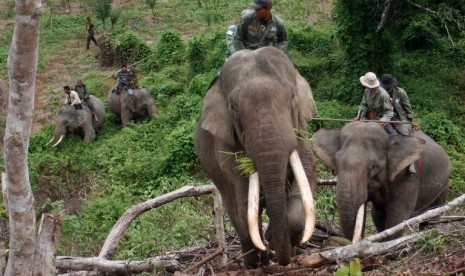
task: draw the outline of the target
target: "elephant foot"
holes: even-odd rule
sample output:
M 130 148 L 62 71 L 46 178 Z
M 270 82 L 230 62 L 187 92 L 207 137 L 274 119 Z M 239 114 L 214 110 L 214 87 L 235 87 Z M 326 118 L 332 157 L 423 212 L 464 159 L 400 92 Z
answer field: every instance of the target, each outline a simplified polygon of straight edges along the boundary
M 255 250 L 250 253 L 244 256 L 244 267 L 248 268 L 249 269 L 255 269 L 261 266 L 265 266 L 270 264 L 270 252 L 268 251 L 263 251 Z

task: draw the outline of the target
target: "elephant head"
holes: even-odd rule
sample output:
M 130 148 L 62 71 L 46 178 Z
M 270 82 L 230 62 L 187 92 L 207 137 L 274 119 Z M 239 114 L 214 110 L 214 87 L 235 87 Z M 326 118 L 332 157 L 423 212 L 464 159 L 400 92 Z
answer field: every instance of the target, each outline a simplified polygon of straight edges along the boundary
M 225 62 L 220 73 L 211 83 L 204 101 L 201 117 L 197 125 L 195 140 L 196 150 L 204 169 L 216 185 L 225 201 L 227 211 L 239 235 L 244 253 L 252 249 L 266 250 L 261 238 L 261 224 L 258 224 L 258 185 L 263 189 L 264 202 L 270 222 L 267 236 L 271 238 L 270 247 L 275 250 L 279 265 L 287 265 L 290 261 L 292 247 L 301 241 L 309 239 L 314 226 L 314 209 L 310 188 L 316 187 L 315 167 L 312 152 L 305 140 L 308 122 L 317 112 L 310 87 L 283 52 L 273 47 L 265 47 L 254 51 L 246 50 L 237 52 Z M 249 157 L 253 160 L 257 173 L 251 176 L 251 182 L 238 170 L 236 162 L 230 159 L 225 152 L 235 152 Z M 258 261 L 257 253 L 245 255 L 245 266 L 255 267 Z M 297 160 L 297 166 L 290 165 L 290 160 Z M 249 189 L 256 193 L 248 195 Z M 247 219 L 253 224 L 247 226 Z M 304 214 L 308 217 L 305 221 Z
M 121 118 L 122 126 L 125 127 L 131 120 L 136 119 L 147 117 L 152 118 L 156 112 L 156 106 L 155 101 L 149 90 L 145 88 L 134 89 L 133 88 L 129 94 L 128 91 L 124 91 L 119 94 L 113 92 L 114 88 L 108 93 L 108 99 L 109 105 L 112 111 Z
M 431 139 L 419 131 L 413 136 L 389 135 L 376 123 L 353 122 L 346 125 L 341 129 L 321 129 L 316 132 L 312 140 L 317 154 L 337 175 L 337 206 L 342 230 L 345 238 L 362 237 L 362 233 L 354 233 L 355 225 L 360 225 L 359 230 L 363 231 L 363 216 L 359 217 L 361 222 L 356 222 L 357 213 L 364 215 L 363 205 L 368 201 L 372 201 L 372 218 L 379 232 L 395 225 L 410 217 L 414 211 L 420 211 L 430 207 L 438 205 L 446 199 L 443 193 L 447 193 L 448 178 L 450 169 L 450 162 L 445 152 Z M 423 166 L 414 174 L 409 173 L 407 167 L 420 158 Z
M 61 143 L 64 137 L 68 134 L 73 134 L 81 136 L 85 142 L 89 142 L 95 139 L 97 130 L 103 125 L 105 112 L 103 103 L 97 98 L 91 95 L 90 98 L 95 110 L 95 115 L 98 119 L 98 122 L 94 119 L 90 110 L 87 106 L 83 105 L 82 109 L 76 110 L 74 106 L 70 105 L 62 105 L 57 112 L 55 123 L 55 132 L 54 137 L 46 144 L 54 143 L 53 146 L 56 146 Z

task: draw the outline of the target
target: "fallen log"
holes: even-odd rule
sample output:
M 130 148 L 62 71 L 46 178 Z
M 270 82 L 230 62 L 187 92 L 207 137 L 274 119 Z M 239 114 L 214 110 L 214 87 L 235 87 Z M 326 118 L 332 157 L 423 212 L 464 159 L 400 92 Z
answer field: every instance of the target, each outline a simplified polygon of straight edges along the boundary
M 125 273 L 129 274 L 134 273 L 153 272 L 157 268 L 162 268 L 169 272 L 179 271 L 183 267 L 175 260 L 174 256 L 168 257 L 167 256 L 150 258 L 143 261 L 120 260 L 120 261 L 107 260 L 102 258 L 96 257 L 83 258 L 81 257 L 59 256 L 56 259 L 57 268 L 61 271 L 79 271 L 80 274 L 84 271 L 103 272 L 112 274 Z

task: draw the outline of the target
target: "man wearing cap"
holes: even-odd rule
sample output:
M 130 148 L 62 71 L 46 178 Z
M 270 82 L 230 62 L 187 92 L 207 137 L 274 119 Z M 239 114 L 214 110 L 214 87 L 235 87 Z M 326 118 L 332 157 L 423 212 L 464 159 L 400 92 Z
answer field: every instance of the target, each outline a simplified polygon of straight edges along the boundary
M 396 78 L 390 74 L 383 74 L 380 79 L 381 86 L 387 91 L 390 97 L 390 101 L 393 106 L 394 115 L 392 119 L 394 121 L 411 122 L 411 124 L 391 124 L 396 132 L 403 135 L 409 135 L 412 131 L 412 126 L 414 130 L 419 130 L 419 126 L 414 120 L 414 114 L 409 99 L 405 90 L 397 86 L 398 83 Z
M 234 51 L 238 51 L 244 49 L 257 49 L 266 46 L 274 46 L 284 51 L 287 43 L 287 33 L 282 20 L 277 16 L 271 13 L 272 4 L 272 0 L 254 0 L 250 7 L 255 11 L 242 17 L 240 24 L 238 24 L 234 39 Z
M 360 77 L 360 81 L 365 88 L 361 103 L 357 115 L 353 120 L 358 121 L 362 119 L 377 120 L 381 121 L 380 124 L 385 129 L 388 134 L 394 134 L 395 130 L 392 128 L 391 124 L 386 124 L 386 122 L 389 122 L 394 115 L 393 108 L 390 101 L 389 94 L 381 87 L 376 75 L 372 72 L 367 72 L 364 76 Z

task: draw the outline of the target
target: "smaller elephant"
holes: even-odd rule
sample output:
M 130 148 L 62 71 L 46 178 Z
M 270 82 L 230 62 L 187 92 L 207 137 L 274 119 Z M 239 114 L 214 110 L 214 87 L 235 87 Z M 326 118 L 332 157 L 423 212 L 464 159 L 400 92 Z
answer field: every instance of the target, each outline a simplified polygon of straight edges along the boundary
M 121 94 L 114 93 L 115 89 L 116 88 L 112 88 L 108 95 L 108 101 L 110 108 L 116 115 L 120 116 L 122 125 L 124 127 L 133 119 L 140 119 L 146 117 L 153 117 L 156 112 L 155 100 L 148 89 L 144 88 L 134 89 L 129 94 L 128 90 L 121 92 Z
M 105 107 L 101 100 L 91 94 L 90 99 L 95 109 L 95 115 L 99 121 L 95 120 L 95 119 L 87 105 L 83 104 L 82 109 L 76 110 L 73 105 L 64 104 L 58 109 L 55 125 L 55 132 L 54 136 L 47 144 L 53 143 L 54 147 L 60 144 L 65 136 L 69 134 L 81 136 L 85 142 L 89 142 L 95 139 L 96 133 L 103 125 L 105 114 Z
M 410 136 L 398 135 L 389 135 L 376 123 L 352 122 L 339 129 L 320 129 L 313 136 L 314 147 L 317 154 L 337 175 L 337 186 L 336 190 L 337 206 L 343 233 L 346 238 L 354 237 L 354 241 L 360 239 L 363 235 L 363 217 L 355 214 L 364 214 L 365 202 L 372 201 L 372 219 L 378 231 L 383 231 L 427 210 L 444 204 L 447 198 L 451 163 L 447 154 L 442 147 L 421 131 L 416 132 Z M 417 173 L 410 173 L 408 168 L 413 162 Z M 356 225 L 360 226 L 358 234 L 353 232 Z M 398 238 L 403 233 L 399 233 L 390 238 Z M 361 217 L 360 222 L 356 218 Z

